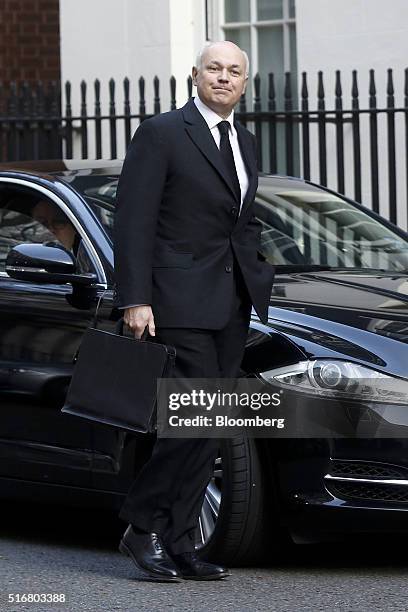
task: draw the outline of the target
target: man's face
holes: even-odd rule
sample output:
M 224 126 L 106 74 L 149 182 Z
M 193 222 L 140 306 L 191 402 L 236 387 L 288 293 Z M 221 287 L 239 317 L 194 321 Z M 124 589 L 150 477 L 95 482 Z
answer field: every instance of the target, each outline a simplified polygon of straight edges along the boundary
M 47 201 L 41 199 L 34 207 L 32 213 L 33 218 L 49 230 L 68 250 L 73 247 L 76 231 L 73 226 L 63 213 L 62 213 Z
M 231 43 L 219 43 L 209 47 L 203 54 L 201 66 L 198 70 L 195 66 L 192 73 L 193 81 L 197 88 L 197 94 L 203 103 L 222 116 L 227 117 L 239 100 L 245 89 L 248 78 L 245 74 L 245 59 L 241 50 Z

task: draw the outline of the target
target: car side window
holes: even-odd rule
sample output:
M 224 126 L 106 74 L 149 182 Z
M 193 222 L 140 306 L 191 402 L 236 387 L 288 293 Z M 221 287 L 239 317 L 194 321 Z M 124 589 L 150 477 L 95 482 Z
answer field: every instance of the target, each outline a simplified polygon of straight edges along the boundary
M 73 254 L 77 260 L 77 271 L 81 273 L 93 271 L 93 267 L 82 240 L 75 228 L 65 214 L 55 203 L 43 198 L 28 196 L 24 194 L 19 194 L 0 202 L 0 272 L 5 270 L 5 261 L 10 248 L 22 243 L 56 244 L 62 246 Z
M 21 205 L 23 201 L 13 198 L 2 204 L 4 205 L 0 209 L 0 272 L 5 272 L 5 263 L 7 255 L 10 249 L 21 243 L 43 243 L 51 238 L 47 229 L 42 226 L 29 215 L 29 209 Z

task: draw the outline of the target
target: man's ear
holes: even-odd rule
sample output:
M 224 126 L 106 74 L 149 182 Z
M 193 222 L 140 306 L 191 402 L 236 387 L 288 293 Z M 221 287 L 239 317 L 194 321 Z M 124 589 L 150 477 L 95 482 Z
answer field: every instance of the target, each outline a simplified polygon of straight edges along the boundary
M 193 65 L 192 72 L 192 77 L 193 85 L 196 85 L 196 78 L 198 71 L 196 67 L 194 66 Z
M 241 94 L 242 96 L 245 92 L 248 84 L 248 76 L 246 76 L 245 78 L 242 94 Z

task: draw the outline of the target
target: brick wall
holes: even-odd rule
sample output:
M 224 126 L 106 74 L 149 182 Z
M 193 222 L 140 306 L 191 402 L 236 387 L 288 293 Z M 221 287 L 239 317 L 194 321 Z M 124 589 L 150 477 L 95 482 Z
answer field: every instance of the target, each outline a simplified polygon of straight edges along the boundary
M 59 21 L 59 0 L 0 0 L 0 81 L 7 84 L 12 80 L 34 82 L 39 79 L 44 81 L 55 80 L 60 81 L 60 44 Z

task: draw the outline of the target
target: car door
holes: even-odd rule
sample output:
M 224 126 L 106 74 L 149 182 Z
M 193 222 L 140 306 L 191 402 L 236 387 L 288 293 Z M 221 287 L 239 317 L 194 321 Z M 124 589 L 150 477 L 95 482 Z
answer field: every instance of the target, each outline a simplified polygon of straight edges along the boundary
M 154 440 L 153 435 L 124 432 L 113 427 L 94 422 L 92 430 L 94 457 L 92 471 L 92 489 L 99 490 L 126 493 L 136 474 L 143 465 L 151 453 Z M 76 174 L 64 178 L 70 182 L 85 200 L 103 228 L 108 244 L 111 244 L 114 219 L 114 206 L 118 176 L 110 172 L 104 173 L 98 173 L 94 175 Z M 119 314 L 113 307 L 113 279 L 111 265 L 107 262 L 107 288 L 99 302 L 97 311 L 98 327 L 102 328 L 107 331 L 114 332 Z M 130 331 L 125 328 L 125 334 Z M 111 251 L 107 256 L 108 261 Z
M 34 189 L 23 193 L 18 191 L 11 195 L 9 190 L 0 199 L 0 457 L 0 476 L 43 482 L 89 486 L 91 481 L 92 451 L 92 425 L 83 420 L 60 412 L 65 396 L 73 366 L 73 358 L 85 330 L 91 322 L 97 302 L 104 289 L 97 283 L 93 286 L 81 287 L 70 284 L 48 284 L 13 279 L 5 272 L 5 262 L 9 249 L 19 243 L 45 242 L 56 237 L 29 213 L 39 195 Z M 51 195 L 51 201 L 59 210 L 59 215 L 64 215 L 63 202 Z M 78 238 L 81 241 L 80 230 L 77 226 Z

